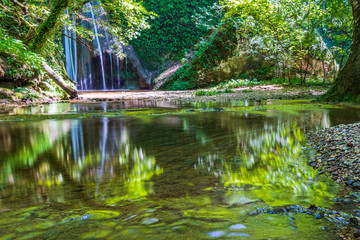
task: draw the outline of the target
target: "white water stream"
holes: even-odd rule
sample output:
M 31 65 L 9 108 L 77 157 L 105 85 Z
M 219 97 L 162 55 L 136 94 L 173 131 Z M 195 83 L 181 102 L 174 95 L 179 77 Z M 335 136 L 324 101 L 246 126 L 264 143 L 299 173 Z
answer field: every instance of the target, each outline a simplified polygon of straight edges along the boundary
M 84 16 L 90 20 L 88 21 L 82 21 L 81 25 L 94 33 L 91 40 L 86 43 L 95 50 L 92 51 L 78 42 L 79 38 L 75 32 L 71 30 L 71 27 L 66 27 L 64 31 L 64 50 L 66 63 L 65 65 L 69 78 L 78 83 L 77 89 L 82 90 L 115 90 L 123 88 L 121 81 L 121 63 L 119 57 L 116 56 L 111 48 L 112 36 L 104 29 L 99 24 L 99 17 L 97 13 L 98 9 L 94 8 L 97 4 L 95 0 L 86 4 L 88 11 Z M 70 15 L 67 9 L 66 13 L 72 19 L 73 27 L 77 23 L 75 17 Z M 106 20 L 106 18 L 101 20 Z

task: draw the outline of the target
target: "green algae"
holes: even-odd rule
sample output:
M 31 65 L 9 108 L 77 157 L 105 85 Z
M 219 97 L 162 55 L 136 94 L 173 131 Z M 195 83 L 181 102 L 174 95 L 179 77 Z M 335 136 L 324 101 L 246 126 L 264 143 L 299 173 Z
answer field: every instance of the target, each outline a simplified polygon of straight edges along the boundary
M 45 232 L 31 232 L 33 233 L 29 233 L 22 236 L 16 239 L 22 240 L 31 239 L 35 239 L 37 238 Z
M 119 217 L 120 213 L 115 211 L 101 210 L 92 210 L 85 213 L 88 215 L 93 219 L 107 219 Z
M 39 209 L 39 207 L 27 207 L 29 208 L 25 208 L 19 209 L 11 213 L 12 217 L 14 215 L 22 215 L 27 216 L 27 214 L 32 213 Z
M 72 215 L 67 217 L 66 217 L 63 219 L 62 220 L 60 223 L 60 224 L 67 223 L 71 221 L 81 221 L 82 217 L 81 215 Z
M 255 217 L 248 218 L 242 223 L 248 226 L 256 226 L 256 228 L 250 227 L 246 229 L 242 230 L 237 230 L 237 232 L 244 232 L 249 234 L 252 238 L 257 239 L 300 239 L 298 238 L 307 239 L 336 239 L 336 236 L 329 230 L 333 229 L 334 223 L 328 222 L 323 219 L 316 219 L 312 216 L 304 214 L 296 214 L 291 216 L 287 215 L 271 215 L 261 214 Z
M 184 213 L 185 216 L 200 218 L 208 218 L 212 219 L 215 218 L 222 219 L 226 218 L 225 219 L 234 217 L 231 211 L 229 211 L 225 208 L 211 206 L 207 206 L 207 207 L 196 210 L 185 210 Z
M 110 230 L 102 230 L 98 231 L 92 231 L 88 233 L 83 234 L 80 238 L 83 239 L 102 239 L 107 237 L 111 232 Z
M 15 233 L 11 233 L 9 234 L 5 234 L 2 236 L 0 236 L 0 240 L 8 240 L 13 239 L 17 236 L 16 235 Z
M 32 221 L 32 223 L 27 225 L 22 224 L 14 229 L 16 230 L 14 231 L 22 233 L 23 232 L 29 232 L 38 229 L 44 229 L 49 228 L 55 225 L 55 223 L 51 221 Z

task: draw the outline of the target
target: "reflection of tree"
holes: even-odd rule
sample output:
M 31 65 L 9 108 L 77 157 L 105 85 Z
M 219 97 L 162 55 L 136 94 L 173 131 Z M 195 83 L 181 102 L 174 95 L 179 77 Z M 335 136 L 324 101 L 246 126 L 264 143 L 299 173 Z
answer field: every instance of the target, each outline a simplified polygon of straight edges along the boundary
M 66 201 L 73 198 L 94 199 L 101 201 L 105 199 L 113 203 L 120 199 L 134 199 L 146 196 L 151 192 L 151 178 L 155 175 L 162 174 L 162 169 L 156 163 L 155 158 L 147 155 L 141 147 L 136 147 L 131 143 L 129 132 L 126 127 L 126 123 L 119 120 L 110 121 L 106 118 L 93 121 L 80 120 L 48 121 L 23 123 L 15 128 L 0 127 L 1 132 L 7 132 L 6 139 L 0 139 L 0 143 L 7 141 L 8 150 L 1 149 L 7 155 L 1 162 L 0 188 L 6 185 L 11 187 L 1 193 L 11 195 L 10 190 L 26 195 L 32 200 L 41 198 Z M 61 191 L 49 191 L 55 187 Z M 25 190 L 30 188 L 35 191 L 29 192 Z M 61 187 L 63 183 L 65 188 Z
M 37 123 L 28 123 L 25 128 L 25 124 L 19 124 L 16 126 L 12 124 L 5 127 L 1 127 L 1 131 L 2 135 L 6 135 L 7 139 L 2 146 L 5 147 L 0 151 L 6 155 L 1 162 L 1 175 L 4 179 L 0 182 L 4 182 L 7 177 L 13 182 L 18 180 L 14 178 L 15 170 L 33 166 L 41 155 L 53 148 L 55 143 L 64 136 L 65 133 L 70 129 L 70 125 L 68 121 L 59 122 L 55 121 L 44 121 Z M 44 164 L 39 170 L 46 169 Z
M 147 156 L 141 148 L 133 147 L 128 143 L 124 144 L 119 157 L 119 162 L 122 167 L 126 167 L 127 171 L 123 171 L 127 174 L 123 174 L 122 178 L 118 179 L 118 183 L 124 183 L 124 188 L 116 188 L 112 190 L 112 195 L 116 197 L 107 198 L 107 203 L 110 204 L 126 199 L 135 199 L 146 196 L 152 192 L 151 183 L 150 181 L 153 176 L 161 174 L 163 171 L 160 167 L 156 165 L 156 161 L 154 157 Z M 128 166 L 132 166 L 132 169 L 128 170 Z
M 278 204 L 291 202 L 289 198 L 294 198 L 292 201 L 298 196 L 311 196 L 312 200 L 319 200 L 325 197 L 330 197 L 327 186 L 324 182 L 314 181 L 317 173 L 308 167 L 306 161 L 302 160 L 302 146 L 304 143 L 304 133 L 295 125 L 291 126 L 289 122 L 279 121 L 277 125 L 269 125 L 265 124 L 262 131 L 253 131 L 246 129 L 249 134 L 242 132 L 238 138 L 238 154 L 230 160 L 218 154 L 210 154 L 200 158 L 196 168 L 201 169 L 206 169 L 222 179 L 224 186 L 233 189 L 238 189 L 246 195 L 246 190 L 251 189 L 252 197 L 256 197 L 273 204 L 275 202 Z M 283 193 L 290 191 L 291 195 Z M 277 201 L 276 198 L 282 198 Z

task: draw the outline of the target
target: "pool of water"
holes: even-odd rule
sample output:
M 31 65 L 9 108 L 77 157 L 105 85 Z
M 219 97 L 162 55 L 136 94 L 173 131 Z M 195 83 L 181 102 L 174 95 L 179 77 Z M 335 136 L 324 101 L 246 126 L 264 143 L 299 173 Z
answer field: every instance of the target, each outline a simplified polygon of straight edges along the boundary
M 121 239 L 211 239 L 215 238 L 240 239 L 333 239 L 336 225 L 328 221 L 301 214 L 285 215 L 248 215 L 258 207 L 297 205 L 309 206 L 314 205 L 330 208 L 343 189 L 332 181 L 320 175 L 306 164 L 312 154 L 307 149 L 305 135 L 308 131 L 321 129 L 342 123 L 352 123 L 360 120 L 360 115 L 354 109 L 303 103 L 301 108 L 294 108 L 299 102 L 270 101 L 266 102 L 249 102 L 185 104 L 176 104 L 164 102 L 88 103 L 64 103 L 9 110 L 0 117 L 0 140 L 0 239 L 91 239 L 98 238 Z M 122 111 L 124 109 L 140 110 L 152 109 L 136 116 L 120 115 L 101 117 L 102 113 Z M 24 116 L 30 114 L 43 115 L 72 114 L 72 118 L 27 120 Z M 241 112 L 238 107 L 259 106 L 263 105 L 280 106 L 282 108 L 258 108 Z M 74 114 L 95 113 L 100 115 L 74 118 Z M 15 116 L 23 121 L 10 121 L 7 116 Z

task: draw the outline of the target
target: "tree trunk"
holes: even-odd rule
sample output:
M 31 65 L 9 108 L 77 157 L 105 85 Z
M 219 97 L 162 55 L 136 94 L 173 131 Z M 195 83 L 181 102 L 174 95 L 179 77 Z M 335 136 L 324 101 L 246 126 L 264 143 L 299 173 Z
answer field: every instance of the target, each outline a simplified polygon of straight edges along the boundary
M 49 15 L 45 21 L 41 25 L 35 37 L 30 46 L 31 50 L 37 53 L 41 52 L 42 48 L 44 47 L 45 43 L 52 33 L 60 16 L 65 10 L 69 4 L 69 0 L 55 0 L 52 7 Z M 77 90 L 73 88 L 66 84 L 62 77 L 52 70 L 53 69 L 44 62 L 43 61 L 42 65 L 45 70 L 49 75 L 52 80 L 62 89 L 68 94 L 69 94 L 71 99 L 76 98 L 78 95 Z
M 52 33 L 61 14 L 63 14 L 65 10 L 68 6 L 69 4 L 69 0 L 55 0 L 52 7 L 49 15 L 45 21 L 40 26 L 36 35 L 31 43 L 30 48 L 33 51 L 39 53 L 42 49 L 45 43 Z
M 43 61 L 42 65 L 45 70 L 49 75 L 54 82 L 59 86 L 68 94 L 69 94 L 71 99 L 73 99 L 77 97 L 78 95 L 77 90 L 72 88 L 66 84 L 62 77 L 57 74 L 57 73 L 53 71 L 51 67 L 49 66 L 44 62 Z
M 322 98 L 322 100 L 327 101 L 349 101 L 360 102 L 360 0 L 351 0 L 352 7 L 353 13 L 353 40 L 350 51 L 351 51 L 349 57 L 344 66 L 337 77 L 333 86 Z

